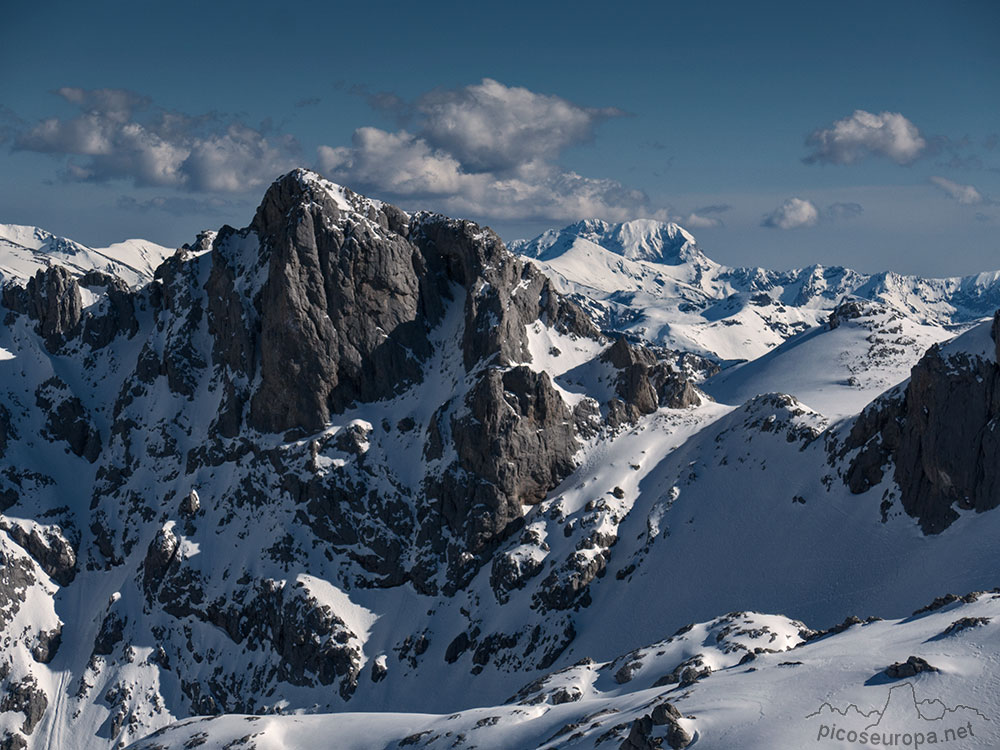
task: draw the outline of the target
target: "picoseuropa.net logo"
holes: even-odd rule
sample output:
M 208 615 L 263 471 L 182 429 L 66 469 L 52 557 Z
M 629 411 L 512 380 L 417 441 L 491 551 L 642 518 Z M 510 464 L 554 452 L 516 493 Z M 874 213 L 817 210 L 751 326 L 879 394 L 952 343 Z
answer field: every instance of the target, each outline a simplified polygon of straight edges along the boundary
M 815 727 L 815 741 L 833 746 L 855 745 L 859 747 L 924 748 L 949 744 L 965 747 L 975 746 L 977 737 L 981 738 L 986 716 L 978 709 L 962 705 L 950 707 L 940 699 L 918 700 L 913 684 L 908 682 L 890 687 L 884 706 L 865 712 L 852 703 L 843 708 L 824 702 L 818 710 L 806 716 Z

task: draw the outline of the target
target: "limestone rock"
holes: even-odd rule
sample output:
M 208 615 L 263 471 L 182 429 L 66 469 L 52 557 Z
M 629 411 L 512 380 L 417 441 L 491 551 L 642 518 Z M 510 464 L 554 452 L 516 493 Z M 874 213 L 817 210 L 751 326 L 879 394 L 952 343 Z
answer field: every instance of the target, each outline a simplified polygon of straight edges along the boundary
M 661 407 L 684 408 L 699 404 L 705 396 L 683 375 L 666 362 L 660 361 L 648 347 L 629 343 L 622 335 L 601 357 L 619 371 L 615 386 L 620 400 L 614 400 L 609 405 L 609 423 L 614 427 L 626 422 L 633 423 L 641 416 L 652 413 Z
M 201 511 L 201 503 L 200 498 L 196 490 L 192 489 L 184 498 L 181 502 L 179 509 L 180 515 L 186 518 L 193 518 Z
M 52 353 L 58 350 L 68 336 L 75 331 L 82 318 L 82 300 L 78 283 L 63 266 L 52 266 L 43 270 L 38 270 L 25 287 L 9 286 L 4 288 L 2 298 L 4 306 L 16 312 L 26 314 L 38 323 L 38 333 L 43 339 L 47 350 Z
M 35 523 L 25 526 L 0 517 L 0 528 L 8 533 L 13 541 L 22 547 L 50 577 L 62 586 L 67 586 L 74 580 L 77 570 L 77 556 L 73 545 L 58 526 L 47 526 Z
M 575 436 L 572 412 L 552 385 L 547 373 L 537 373 L 524 365 L 504 371 L 493 368 L 484 371 L 466 399 L 468 412 L 451 420 L 451 429 L 459 467 L 465 475 L 449 474 L 439 481 L 430 493 L 440 501 L 443 516 L 452 529 L 463 535 L 471 552 L 478 553 L 503 536 L 514 521 L 521 519 L 522 505 L 540 502 L 549 490 L 574 469 L 573 456 L 579 446 Z
M 918 521 L 925 534 L 940 533 L 959 517 L 955 508 L 982 512 L 1000 506 L 1000 435 L 990 428 L 1000 414 L 1000 369 L 995 361 L 959 353 L 947 356 L 939 346 L 933 346 L 912 369 L 910 381 L 903 392 L 891 392 L 873 403 L 857 419 L 839 454 L 860 448 L 846 471 L 845 480 L 852 492 L 861 493 L 882 481 L 884 469 L 892 462 L 904 510 Z M 1000 313 L 994 318 L 993 333 L 996 341 Z
M 896 679 L 908 678 L 924 672 L 938 672 L 939 670 L 931 665 L 921 657 L 911 656 L 904 662 L 899 662 L 891 664 L 885 669 L 885 673 L 889 678 Z
M 49 439 L 65 441 L 72 452 L 92 463 L 96 461 L 102 449 L 101 437 L 90 416 L 80 399 L 71 393 L 67 385 L 57 377 L 53 377 L 41 385 L 36 392 L 36 405 L 46 413 L 45 434 Z
M 340 412 L 353 403 L 392 395 L 401 385 L 421 379 L 420 361 L 429 354 L 428 327 L 440 313 L 440 294 L 429 277 L 425 260 L 404 237 L 388 228 L 391 224 L 400 229 L 397 213 L 384 211 L 371 222 L 352 214 L 342 218 L 343 209 L 326 188 L 301 169 L 278 180 L 268 189 L 252 225 L 268 252 L 267 279 L 260 293 L 260 385 L 250 401 L 251 424 L 264 431 L 280 431 L 296 427 L 309 431 L 321 429 L 332 412 Z

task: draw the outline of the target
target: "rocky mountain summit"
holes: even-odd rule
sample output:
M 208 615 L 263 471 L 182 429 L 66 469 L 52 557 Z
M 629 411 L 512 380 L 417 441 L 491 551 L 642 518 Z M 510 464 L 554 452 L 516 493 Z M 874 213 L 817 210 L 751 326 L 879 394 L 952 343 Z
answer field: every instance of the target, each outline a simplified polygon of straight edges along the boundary
M 857 285 L 818 271 L 827 291 L 807 294 L 804 279 L 719 269 L 680 227 L 650 222 L 618 226 L 592 221 L 511 251 L 489 228 L 427 212 L 410 214 L 298 169 L 273 182 L 248 226 L 203 233 L 142 277 L 48 261 L 4 284 L 0 356 L 0 618 L 0 748 L 103 748 L 127 745 L 177 720 L 210 715 L 356 711 L 447 713 L 514 699 L 510 711 L 540 712 L 642 677 L 643 690 L 687 690 L 761 649 L 789 649 L 812 632 L 798 620 L 827 628 L 851 610 L 894 617 L 960 582 L 965 589 L 989 588 L 996 528 L 994 508 L 997 356 L 988 320 L 946 345 L 957 329 L 970 329 L 992 286 L 939 285 L 938 312 L 950 304 L 952 316 L 930 319 Z M 707 728 L 650 694 L 636 716 L 591 733 L 578 715 L 559 737 L 631 747 L 682 746 Z M 645 284 L 685 291 L 625 314 L 637 290 L 610 297 L 588 292 L 555 262 L 582 249 Z M 748 364 L 733 366 L 739 338 L 712 339 L 747 310 L 769 310 L 770 334 L 746 348 Z M 689 621 L 714 619 L 696 632 L 719 654 L 697 649 L 693 636 L 664 644 L 665 635 Z M 438 747 L 449 734 L 414 729 L 392 741 Z M 585 264 L 591 291 L 625 278 Z M 677 336 L 648 335 L 653 315 L 673 316 Z M 824 407 L 894 387 L 865 409 Z M 816 373 L 802 364 L 816 358 L 846 367 Z M 733 610 L 785 612 L 797 619 L 731 614 Z M 755 279 L 753 291 L 729 291 L 738 279 Z

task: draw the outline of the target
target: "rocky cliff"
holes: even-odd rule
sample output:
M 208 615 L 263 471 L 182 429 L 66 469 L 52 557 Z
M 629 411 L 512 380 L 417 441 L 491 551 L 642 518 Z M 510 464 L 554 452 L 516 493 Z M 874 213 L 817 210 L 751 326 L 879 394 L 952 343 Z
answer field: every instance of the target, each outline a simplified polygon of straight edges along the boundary
M 862 493 L 881 483 L 889 469 L 898 488 L 900 504 L 907 514 L 917 519 L 924 533 L 938 534 L 959 518 L 959 510 L 988 511 L 1000 505 L 1000 439 L 996 431 L 1000 414 L 1000 310 L 996 313 L 986 342 L 986 326 L 967 334 L 968 345 L 933 346 L 913 368 L 909 381 L 872 404 L 856 420 L 840 452 L 856 451 L 845 478 L 853 492 Z

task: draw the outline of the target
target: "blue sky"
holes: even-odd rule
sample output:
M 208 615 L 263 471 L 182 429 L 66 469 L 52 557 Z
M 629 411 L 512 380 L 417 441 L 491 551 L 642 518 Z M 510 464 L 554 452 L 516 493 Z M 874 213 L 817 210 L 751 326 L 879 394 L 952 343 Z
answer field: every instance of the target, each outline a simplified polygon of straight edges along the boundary
M 708 254 L 725 263 L 790 267 L 820 262 L 941 276 L 1000 267 L 1000 3 L 990 0 L 938 2 L 602 3 L 320 3 L 284 8 L 271 2 L 146 2 L 21 3 L 6 9 L 0 56 L 0 222 L 35 224 L 97 246 L 134 235 L 171 245 L 189 241 L 201 228 L 247 224 L 269 180 L 294 164 L 316 168 L 342 183 L 410 209 L 428 208 L 488 223 L 509 240 L 593 215 L 613 220 L 645 216 L 676 220 L 693 231 Z

